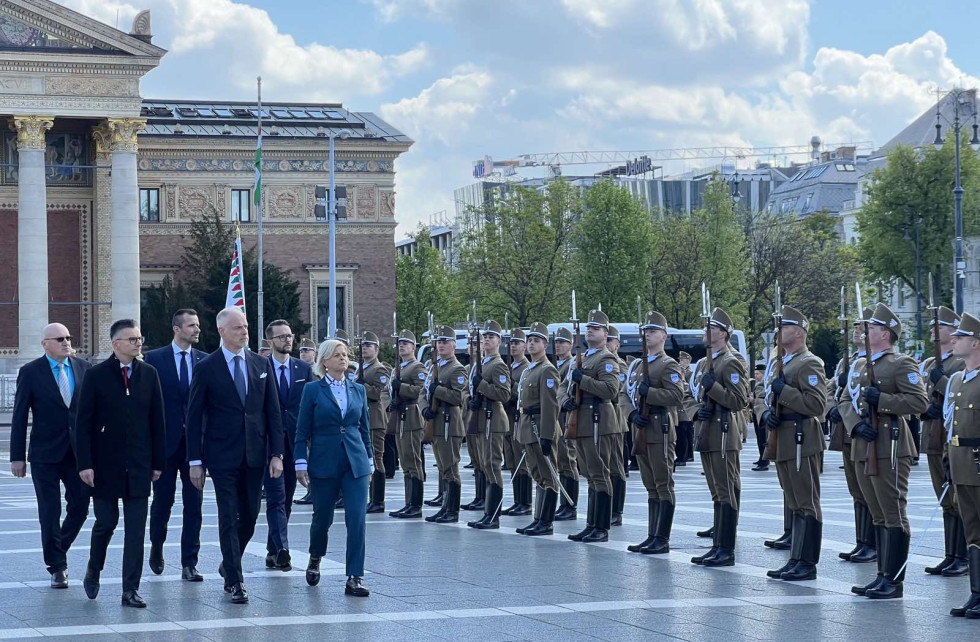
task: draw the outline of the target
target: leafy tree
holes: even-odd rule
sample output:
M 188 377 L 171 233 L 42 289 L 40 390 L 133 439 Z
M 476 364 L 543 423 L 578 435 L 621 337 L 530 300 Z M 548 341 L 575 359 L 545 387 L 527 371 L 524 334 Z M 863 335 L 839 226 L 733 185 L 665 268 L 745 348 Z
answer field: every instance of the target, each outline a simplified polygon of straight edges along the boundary
M 650 216 L 628 190 L 617 186 L 610 180 L 591 186 L 585 198 L 585 210 L 574 235 L 576 251 L 573 255 L 574 283 L 581 300 L 589 307 L 595 307 L 601 303 L 603 310 L 612 321 L 633 321 L 636 317 L 636 297 L 647 300 L 650 293 L 650 272 L 653 242 L 653 226 Z
M 152 287 L 146 292 L 140 315 L 141 331 L 147 342 L 146 348 L 150 349 L 164 345 L 172 340 L 172 316 L 175 311 L 182 308 L 193 307 L 196 302 L 182 282 L 175 282 L 168 274 L 160 285 Z
M 412 236 L 416 242 L 414 254 L 399 258 L 396 264 L 396 306 L 399 329 L 406 328 L 412 331 L 419 341 L 428 327 L 428 313 L 433 312 L 437 323 L 453 325 L 465 312 L 456 293 L 457 284 L 450 269 L 442 259 L 438 250 L 431 246 L 428 227 L 420 226 Z

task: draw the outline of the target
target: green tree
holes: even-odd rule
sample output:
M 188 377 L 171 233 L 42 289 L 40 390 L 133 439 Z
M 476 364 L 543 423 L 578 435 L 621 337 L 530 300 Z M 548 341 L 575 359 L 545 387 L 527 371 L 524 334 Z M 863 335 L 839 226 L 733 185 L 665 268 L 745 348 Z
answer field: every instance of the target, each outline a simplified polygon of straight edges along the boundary
M 653 242 L 653 228 L 651 217 L 627 189 L 617 186 L 611 181 L 604 181 L 591 186 L 585 198 L 585 210 L 574 235 L 576 251 L 573 255 L 574 284 L 581 301 L 588 307 L 595 307 L 601 303 L 603 310 L 612 321 L 634 321 L 637 313 L 636 303 L 637 297 L 647 301 L 651 291 L 650 277 Z
M 870 278 L 886 281 L 898 280 L 915 291 L 915 233 L 918 226 L 922 275 L 931 271 L 937 284 L 936 294 L 939 301 L 952 301 L 953 283 L 952 271 L 954 228 L 954 200 L 952 191 L 955 180 L 954 144 L 947 144 L 940 150 L 933 149 L 915 150 L 906 146 L 898 146 L 888 154 L 886 167 L 876 170 L 867 189 L 867 201 L 858 212 L 856 228 L 860 236 L 859 249 L 861 261 Z M 964 232 L 966 236 L 975 235 L 980 229 L 980 159 L 972 152 L 965 131 L 961 140 L 961 182 L 964 188 L 963 209 Z
M 189 307 L 193 308 L 195 301 L 183 283 L 174 281 L 172 277 L 168 275 L 164 279 L 162 283 L 149 289 L 145 294 L 140 314 L 141 331 L 146 340 L 145 349 L 151 349 L 165 345 L 172 340 L 172 316 L 176 310 Z
M 526 326 L 534 321 L 569 317 L 569 281 L 566 267 L 571 253 L 572 232 L 581 206 L 581 200 L 577 190 L 561 178 L 548 184 L 543 192 L 519 186 L 484 212 L 485 222 L 481 229 L 464 238 L 459 267 L 460 291 L 465 301 L 477 299 L 479 317 L 494 317 L 502 323 L 508 316 L 512 325 Z
M 399 328 L 411 330 L 419 341 L 428 324 L 428 313 L 433 312 L 437 323 L 453 325 L 464 313 L 465 307 L 460 304 L 456 291 L 457 285 L 450 269 L 442 259 L 438 250 L 431 246 L 428 227 L 420 226 L 412 236 L 415 242 L 414 254 L 399 258 L 396 264 L 396 309 Z

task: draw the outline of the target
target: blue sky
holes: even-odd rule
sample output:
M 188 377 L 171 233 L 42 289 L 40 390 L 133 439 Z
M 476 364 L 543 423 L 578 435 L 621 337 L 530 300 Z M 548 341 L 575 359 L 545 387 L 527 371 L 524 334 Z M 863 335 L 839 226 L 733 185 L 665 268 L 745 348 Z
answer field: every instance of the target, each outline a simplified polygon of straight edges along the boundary
M 246 99 L 254 97 L 254 77 L 261 74 L 267 99 L 341 101 L 352 110 L 377 112 L 417 142 L 396 164 L 398 237 L 437 211 L 454 212 L 453 189 L 471 182 L 472 161 L 487 155 L 499 160 L 530 152 L 653 149 L 726 145 L 800 145 L 816 133 L 826 142 L 873 141 L 880 146 L 934 102 L 936 87 L 980 84 L 975 42 L 980 23 L 980 2 L 919 2 L 791 0 L 427 0 L 59 0 L 77 10 L 126 30 L 138 9 L 152 9 L 155 43 L 171 51 L 142 84 L 144 97 Z

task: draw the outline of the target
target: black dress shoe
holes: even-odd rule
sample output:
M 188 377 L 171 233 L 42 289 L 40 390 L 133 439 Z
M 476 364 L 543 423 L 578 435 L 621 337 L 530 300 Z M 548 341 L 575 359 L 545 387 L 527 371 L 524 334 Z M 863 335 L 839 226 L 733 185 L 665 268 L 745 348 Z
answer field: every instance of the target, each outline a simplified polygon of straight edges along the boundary
M 308 585 L 315 586 L 319 583 L 321 574 L 319 567 L 321 558 L 311 556 L 309 559 L 308 566 L 306 570 L 305 577 Z
M 62 569 L 51 574 L 50 587 L 57 589 L 68 588 L 68 576 L 67 569 Z
M 232 586 L 232 593 L 231 602 L 235 604 L 247 604 L 249 601 L 248 594 L 244 584 L 240 582 Z
M 301 498 L 292 500 L 295 505 L 309 505 L 313 503 L 311 495 L 311 491 L 307 491 L 305 495 Z
M 182 579 L 186 581 L 193 582 L 200 582 L 204 580 L 203 576 L 198 572 L 195 566 L 186 566 L 182 568 Z
M 292 570 L 290 553 L 288 549 L 281 549 L 276 558 L 275 568 L 276 568 L 284 572 L 288 572 Z
M 226 576 L 225 570 L 222 562 L 220 563 L 218 568 L 218 572 L 221 577 L 225 579 L 224 588 L 224 592 L 229 593 L 233 593 L 233 585 L 228 582 Z
M 91 599 L 95 599 L 99 593 L 100 585 L 100 572 L 92 569 L 88 568 L 83 580 L 83 587 L 88 598 Z
M 122 594 L 121 605 L 136 608 L 146 608 L 146 604 L 137 591 L 133 590 L 131 591 L 126 591 Z
M 265 565 L 267 569 L 272 569 L 276 568 L 277 561 L 277 556 L 272 553 L 267 553 L 265 560 Z
M 154 574 L 160 575 L 164 572 L 165 564 L 163 554 L 163 546 L 159 544 L 151 544 L 151 548 L 149 556 L 149 567 Z
M 345 586 L 345 594 L 357 597 L 368 597 L 370 594 L 369 590 L 364 586 L 361 576 L 350 576 Z

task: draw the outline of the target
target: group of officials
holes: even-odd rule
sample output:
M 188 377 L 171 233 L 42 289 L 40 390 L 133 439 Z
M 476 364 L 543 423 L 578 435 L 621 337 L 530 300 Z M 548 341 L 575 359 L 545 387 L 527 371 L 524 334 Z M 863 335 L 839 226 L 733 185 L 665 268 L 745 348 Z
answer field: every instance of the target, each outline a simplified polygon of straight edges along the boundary
M 756 371 L 754 391 L 746 362 L 729 343 L 735 327 L 726 312 L 716 307 L 705 320 L 706 355 L 691 368 L 688 354 L 679 362 L 666 354 L 669 326 L 663 314 L 650 310 L 640 326 L 644 355 L 627 365 L 619 356 L 619 334 L 600 309 L 589 312 L 583 351 L 567 329 L 551 336 L 545 323 L 508 331 L 491 319 L 480 326 L 468 369 L 458 361 L 455 329 L 436 326 L 431 363 L 418 362 L 414 333 L 400 330 L 394 369 L 378 360 L 379 339 L 370 331 L 359 337 L 361 364 L 351 376 L 346 334 L 321 345 L 313 367 L 290 356 L 293 338 L 287 323 L 275 320 L 265 331 L 272 353 L 267 359 L 246 351 L 248 332 L 243 314 L 227 309 L 217 316 L 223 347 L 209 356 L 192 348 L 200 331 L 196 313 L 184 310 L 174 316 L 174 342 L 139 359 L 142 338 L 131 320 L 112 325 L 113 357 L 93 368 L 70 355 L 70 336 L 56 323 L 44 329 L 44 356 L 21 369 L 11 446 L 12 472 L 23 477 L 27 410 L 35 412 L 31 454 L 45 559 L 54 586 L 67 586 L 66 553 L 87 515 L 89 486 L 97 515 L 84 587 L 93 598 L 122 498 L 125 518 L 123 604 L 143 605 L 138 593 L 148 495 L 153 484 L 150 568 L 163 572 L 163 548 L 178 475 L 182 481 L 184 515 L 181 548 L 182 578 L 195 582 L 205 465 L 215 488 L 226 590 L 235 602 L 247 601 L 240 556 L 254 529 L 264 482 L 269 524 L 267 567 L 290 569 L 286 527 L 297 479 L 313 490 L 314 515 L 307 580 L 315 585 L 335 502 L 342 495 L 348 509 L 348 594 L 363 595 L 363 513 L 385 511 L 385 434 L 394 436 L 404 477 L 404 506 L 389 517 L 421 519 L 423 503 L 440 507 L 426 522 L 457 523 L 461 509 L 484 512 L 467 525 L 478 530 L 500 528 L 499 515 L 532 515 L 533 522 L 517 531 L 528 536 L 553 535 L 553 521 L 578 519 L 579 476 L 587 480 L 586 526 L 569 540 L 604 543 L 611 527 L 622 523 L 629 455 L 633 454 L 648 498 L 648 537 L 627 550 L 647 554 L 667 554 L 676 504 L 674 468 L 686 462 L 688 447 L 700 453 L 713 507 L 713 524 L 697 535 L 713 539 L 709 551 L 690 560 L 707 568 L 734 565 L 741 492 L 739 453 L 750 422 L 764 445 L 756 469 L 774 461 L 784 500 L 784 535 L 765 545 L 789 551 L 787 563 L 767 575 L 785 581 L 815 580 L 822 542 L 820 487 L 825 421 L 831 426 L 830 449 L 842 451 L 847 485 L 854 500 L 856 547 L 839 557 L 854 563 L 877 562 L 877 576 L 852 592 L 873 599 L 901 598 L 911 536 L 906 509 L 910 468 L 918 453 L 907 420 L 922 419 L 923 447 L 944 519 L 947 556 L 925 572 L 945 576 L 970 575 L 971 597 L 953 616 L 980 617 L 980 319 L 940 307 L 932 332 L 943 356 L 919 363 L 895 349 L 902 323 L 886 305 L 878 304 L 853 321 L 854 352 L 844 357 L 828 382 L 823 363 L 807 346 L 809 321 L 801 311 L 786 305 L 778 313 L 780 350 Z M 423 443 L 431 443 L 439 478 L 438 497 L 423 501 Z M 474 500 L 461 506 L 460 452 L 465 437 L 474 471 Z M 509 471 L 514 504 L 504 509 L 504 469 Z M 59 482 L 65 486 L 67 517 L 60 525 Z M 509 363 L 500 355 L 507 336 Z M 337 454 L 355 450 L 362 459 Z

